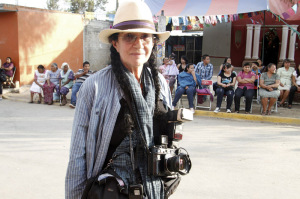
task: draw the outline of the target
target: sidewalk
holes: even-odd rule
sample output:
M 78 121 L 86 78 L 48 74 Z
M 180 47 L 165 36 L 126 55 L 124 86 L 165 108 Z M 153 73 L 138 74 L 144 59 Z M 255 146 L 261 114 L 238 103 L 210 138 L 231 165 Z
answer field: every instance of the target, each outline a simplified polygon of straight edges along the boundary
M 212 103 L 212 107 L 211 111 L 202 108 L 196 110 L 195 115 L 198 116 L 214 117 L 219 118 L 238 119 L 255 121 L 276 123 L 293 124 L 300 125 L 300 104 L 293 104 L 293 108 L 291 109 L 279 107 L 277 112 L 272 112 L 271 116 L 262 116 L 260 112 L 260 107 L 261 105 L 256 102 L 252 102 L 252 114 L 244 114 L 244 111 L 240 111 L 240 113 L 226 113 L 224 107 L 226 106 L 226 102 L 223 99 L 221 110 L 218 114 L 213 112 L 216 106 L 216 97 L 214 97 L 214 101 Z M 13 101 L 17 101 L 26 103 L 30 101 L 30 85 L 26 85 L 18 89 L 19 93 L 15 93 L 16 89 L 4 89 L 3 97 Z M 214 75 L 212 79 L 214 83 L 217 78 L 216 73 L 217 75 L 219 71 L 219 67 L 214 67 Z M 186 97 L 183 97 L 182 101 L 183 103 L 183 107 L 188 108 L 188 102 Z M 68 102 L 70 104 L 71 90 L 67 96 Z M 242 110 L 245 106 L 243 100 L 241 100 L 241 104 L 240 106 Z M 209 101 L 207 99 L 203 106 L 209 106 Z M 235 68 L 235 71 L 238 73 L 242 68 Z M 59 106 L 59 102 L 55 102 L 52 106 Z M 38 97 L 36 94 L 34 99 L 36 104 Z M 232 107 L 232 111 L 234 111 L 234 101 Z M 69 108 L 68 104 L 65 107 Z

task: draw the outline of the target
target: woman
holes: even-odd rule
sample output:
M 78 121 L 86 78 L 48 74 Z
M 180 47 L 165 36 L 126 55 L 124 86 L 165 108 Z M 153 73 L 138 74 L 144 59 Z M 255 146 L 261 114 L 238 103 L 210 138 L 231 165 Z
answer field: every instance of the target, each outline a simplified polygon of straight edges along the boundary
M 151 11 L 145 3 L 140 1 L 127 1 L 120 5 L 116 13 L 112 29 L 102 30 L 99 35 L 100 41 L 107 44 L 111 44 L 111 65 L 103 69 L 87 79 L 83 84 L 79 92 L 74 119 L 69 163 L 66 178 L 66 199 L 81 198 L 86 183 L 89 178 L 96 176 L 106 168 L 113 168 L 120 177 L 122 182 L 129 186 L 133 185 L 135 180 L 143 185 L 145 196 L 149 199 L 164 199 L 163 185 L 160 177 L 156 177 L 152 175 L 147 175 L 147 158 L 142 148 L 137 149 L 137 163 L 135 172 L 132 165 L 131 156 L 127 149 L 134 148 L 143 143 L 149 147 L 153 146 L 153 118 L 158 110 L 157 104 L 162 100 L 164 106 L 171 108 L 171 95 L 164 77 L 157 71 L 155 64 L 155 56 L 156 40 L 165 41 L 169 36 L 170 32 L 156 32 Z M 136 110 L 136 117 L 139 122 L 139 128 L 133 124 L 131 113 Z M 143 136 L 145 142 L 140 141 Z
M 272 63 L 269 63 L 265 69 L 266 71 L 262 73 L 260 80 L 260 86 L 259 95 L 261 96 L 262 100 L 261 99 L 263 108 L 262 115 L 270 115 L 272 106 L 274 105 L 280 94 L 280 92 L 278 89 L 278 87 L 280 83 L 280 79 L 278 74 L 276 74 L 276 65 Z M 269 103 L 268 105 L 268 101 L 269 99 Z
M 44 99 L 44 103 L 50 105 L 54 104 L 53 103 L 53 98 L 54 88 L 59 85 L 60 73 L 61 71 L 58 67 L 56 63 L 52 63 L 54 64 L 51 64 L 51 69 L 52 70 L 48 71 L 47 81 L 48 82 L 43 85 Z
M 60 97 L 61 94 L 61 98 L 62 104 L 63 106 L 67 104 L 67 100 L 66 95 L 68 94 L 69 90 L 73 85 L 74 75 L 73 71 L 72 71 L 67 63 L 63 63 L 61 68 L 63 69 L 60 72 L 59 80 L 59 84 L 57 86 L 56 84 L 56 89 L 57 93 Z
M 238 113 L 239 113 L 240 107 L 240 100 L 242 96 L 245 96 L 246 100 L 246 104 L 245 113 L 248 114 L 250 113 L 251 106 L 253 97 L 255 92 L 254 91 L 254 84 L 256 75 L 252 72 L 251 71 L 250 63 L 248 63 L 246 62 L 243 66 L 243 71 L 239 72 L 238 77 L 237 75 L 238 86 L 236 90 L 235 91 L 234 102 L 235 100 L 235 112 Z
M 36 70 L 34 76 L 34 81 L 30 89 L 31 95 L 31 101 L 28 103 L 33 103 L 33 98 L 35 93 L 37 93 L 39 96 L 38 104 L 40 104 L 42 100 L 42 96 L 41 92 L 43 88 L 43 86 L 46 80 L 47 76 L 47 72 L 44 67 L 43 65 L 39 65 Z
M 5 70 L 5 74 L 7 77 L 11 77 L 13 76 L 13 72 L 14 64 L 13 65 L 12 60 L 9 56 L 8 58 L 7 56 L 6 61 L 2 66 L 2 67 L 0 68 Z
M 165 78 L 167 79 L 167 78 L 164 74 L 166 73 L 166 70 L 168 66 L 169 62 L 169 58 L 167 57 L 166 56 L 163 60 L 163 62 L 164 64 L 159 67 L 159 72 L 164 75 Z
M 224 64 L 228 64 L 227 63 L 231 65 L 231 70 L 232 72 L 234 68 L 233 64 L 232 66 L 231 63 L 231 58 L 230 57 L 226 57 L 224 60 L 223 64 L 220 65 L 220 70 L 218 75 L 220 75 L 222 71 Z M 213 89 L 215 92 L 216 94 L 216 90 L 218 86 L 218 82 L 214 82 L 213 85 Z M 234 71 L 235 76 L 236 74 L 236 72 Z
M 185 71 L 185 68 L 188 62 L 188 60 L 186 56 L 184 54 L 182 57 L 181 55 L 181 59 L 180 64 L 177 65 L 177 67 L 179 71 L 180 74 L 182 72 Z
M 227 63 L 225 64 L 223 64 L 222 70 L 220 74 L 218 75 L 217 79 L 217 83 L 218 85 L 216 91 L 217 98 L 217 102 L 216 109 L 213 111 L 216 113 L 220 112 L 221 104 L 222 104 L 223 96 L 226 95 L 227 97 L 227 102 L 226 111 L 227 113 L 231 113 L 231 106 L 233 101 L 234 91 L 234 87 L 236 83 L 236 77 L 235 73 L 232 72 L 231 68 L 231 64 Z
M 263 71 L 265 67 L 265 66 L 262 65 L 262 61 L 259 57 L 256 62 L 258 63 L 258 69 L 261 71 Z
M 294 95 L 296 91 L 300 92 L 300 63 L 297 68 L 297 66 L 295 66 L 295 71 L 293 72 L 292 79 L 292 83 L 293 85 L 290 90 L 289 97 L 289 103 L 288 108 L 290 109 L 292 108 L 292 104 L 294 97 Z
M 192 112 L 194 112 L 194 105 L 193 100 L 194 102 L 194 96 L 196 92 L 196 87 L 197 85 L 201 86 L 201 79 L 199 75 L 195 74 L 194 65 L 192 64 L 187 64 L 187 65 L 184 72 L 180 73 L 178 76 L 179 85 L 176 91 L 174 99 L 172 103 L 172 106 L 175 107 L 177 103 L 183 94 L 187 94 L 187 96 L 189 103 L 189 107 Z
M 294 71 L 294 68 L 290 67 L 290 61 L 287 59 L 286 58 L 283 62 L 283 63 L 282 67 L 277 70 L 277 74 L 279 75 L 280 80 L 280 84 L 278 88 L 280 91 L 280 102 L 278 105 L 278 107 L 283 106 L 285 101 L 289 95 L 290 89 L 291 89 L 292 81 L 292 75 Z
M 166 69 L 164 74 L 163 74 L 166 78 L 169 83 L 169 86 L 172 94 L 174 86 L 174 85 L 176 81 L 177 76 L 179 73 L 178 68 L 176 66 L 175 61 L 171 59 L 169 62 L 169 64 Z

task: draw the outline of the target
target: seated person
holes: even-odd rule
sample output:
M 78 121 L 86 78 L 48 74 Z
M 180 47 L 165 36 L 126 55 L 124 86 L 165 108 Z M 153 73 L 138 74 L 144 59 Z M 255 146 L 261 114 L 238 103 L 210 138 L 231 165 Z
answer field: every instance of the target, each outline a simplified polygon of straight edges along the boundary
M 41 92 L 43 88 L 44 83 L 46 82 L 47 76 L 47 72 L 42 64 L 37 67 L 37 69 L 34 74 L 34 81 L 30 89 L 31 95 L 31 101 L 28 103 L 33 103 L 33 98 L 35 93 L 37 93 L 39 96 L 38 104 L 40 104 L 42 100 L 42 96 Z
M 204 54 L 202 58 L 203 60 L 203 61 L 198 63 L 195 68 L 195 73 L 199 75 L 202 80 L 211 80 L 211 79 L 213 75 L 213 66 L 210 62 L 210 58 L 209 55 L 205 54 L 205 56 Z
M 58 67 L 56 63 L 53 63 L 51 66 L 51 71 L 50 69 L 47 73 L 47 82 L 43 85 L 44 99 L 44 103 L 50 105 L 54 104 L 53 103 L 53 96 L 54 90 L 57 85 L 59 85 L 59 80 L 61 69 L 58 69 Z
M 262 115 L 270 115 L 271 113 L 271 107 L 274 105 L 280 94 L 280 92 L 278 89 L 278 87 L 280 83 L 280 78 L 278 74 L 276 74 L 276 65 L 272 63 L 271 63 L 266 67 L 265 68 L 265 72 L 262 73 L 260 80 L 260 86 L 259 95 L 261 96 L 262 100 L 261 99 L 262 104 L 263 112 L 262 110 Z M 269 105 L 268 102 L 268 98 L 269 100 Z
M 73 71 L 71 70 L 68 64 L 69 63 L 63 63 L 61 69 L 62 69 L 60 73 L 59 79 L 59 83 L 56 87 L 57 95 L 61 96 L 61 105 L 63 105 L 63 106 L 67 104 L 67 100 L 66 95 L 68 94 L 69 90 L 73 85 L 74 75 Z
M 183 72 L 184 71 L 187 64 L 188 64 L 188 60 L 186 56 L 184 55 L 182 56 L 181 57 L 180 64 L 177 65 L 177 67 L 179 71 L 179 73 Z
M 294 98 L 294 95 L 296 91 L 300 92 L 300 63 L 297 68 L 297 66 L 295 66 L 295 71 L 293 72 L 292 81 L 293 86 L 291 87 L 289 95 L 289 101 L 288 108 L 291 109 L 292 107 L 292 102 Z
M 169 62 L 165 71 L 163 74 L 163 75 L 166 79 L 168 83 L 169 81 L 169 85 L 171 93 L 173 92 L 174 85 L 176 81 L 177 76 L 179 73 L 179 72 L 174 60 L 173 61 L 171 57 L 171 61 L 170 59 Z
M 251 64 L 252 72 L 256 75 L 261 75 L 261 72 L 259 68 L 258 69 L 259 63 L 258 62 L 254 62 Z M 257 86 L 258 84 L 256 77 L 255 80 L 254 85 Z
M 258 66 L 258 68 L 260 71 L 264 71 L 265 67 L 265 66 L 262 65 L 262 61 L 259 57 L 257 60 Z
M 218 86 L 216 90 L 217 99 L 217 103 L 216 108 L 214 112 L 216 113 L 220 112 L 221 104 L 222 104 L 223 96 L 226 95 L 227 97 L 227 102 L 226 111 L 227 113 L 231 113 L 231 107 L 233 100 L 234 92 L 234 88 L 236 81 L 236 77 L 235 73 L 232 72 L 231 68 L 231 64 L 227 63 L 225 64 L 223 64 L 222 72 L 218 75 L 217 80 Z
M 4 73 L 7 77 L 7 80 L 8 78 L 13 76 L 13 72 L 14 64 L 13 65 L 12 61 L 10 57 L 8 57 L 7 56 L 6 61 L 1 67 L 2 70 L 3 68 L 4 72 Z
M 162 64 L 159 68 L 159 72 L 162 74 L 165 74 L 167 67 L 169 63 L 169 58 L 167 57 L 166 56 L 163 60 L 163 66 Z M 165 75 L 164 77 L 166 78 Z
M 280 102 L 278 105 L 279 107 L 284 105 L 285 101 L 289 95 L 290 90 L 292 85 L 292 75 L 294 71 L 294 68 L 290 67 L 290 61 L 287 59 L 286 58 L 283 62 L 283 63 L 282 67 L 277 70 L 277 74 L 278 74 L 280 79 L 280 83 L 278 88 L 280 91 Z
M 242 96 L 245 96 L 246 100 L 246 105 L 245 112 L 246 114 L 250 113 L 251 106 L 253 97 L 255 92 L 254 91 L 254 85 L 255 77 L 256 75 L 252 72 L 251 71 L 250 63 L 246 62 L 243 67 L 243 71 L 239 72 L 238 77 L 237 75 L 238 86 L 236 90 L 235 91 L 234 101 L 235 103 L 235 112 L 238 113 L 239 113 L 240 107 L 240 100 Z
M 201 86 L 201 79 L 199 75 L 195 74 L 194 65 L 192 64 L 187 64 L 187 65 L 184 72 L 180 73 L 178 76 L 179 85 L 176 91 L 174 99 L 172 104 L 174 108 L 183 94 L 187 94 L 188 102 L 189 100 L 189 107 L 192 112 L 194 112 L 194 105 L 193 100 L 194 102 L 194 96 L 196 92 L 196 85 Z
M 89 76 L 93 74 L 93 72 L 88 69 L 90 69 L 90 65 L 87 61 L 83 63 L 83 69 L 79 69 L 79 70 L 75 75 L 76 80 L 75 83 L 72 88 L 71 102 L 69 106 L 72 108 L 74 108 L 76 107 L 77 93 L 79 90 L 82 84 Z

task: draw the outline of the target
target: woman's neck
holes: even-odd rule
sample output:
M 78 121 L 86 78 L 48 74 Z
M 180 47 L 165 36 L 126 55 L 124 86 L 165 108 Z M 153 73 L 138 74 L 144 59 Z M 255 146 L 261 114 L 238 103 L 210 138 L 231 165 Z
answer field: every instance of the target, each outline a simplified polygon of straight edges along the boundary
M 229 71 L 228 72 L 224 72 L 224 74 L 229 75 L 232 73 Z
M 289 68 L 289 66 L 285 66 L 285 69 L 288 70 Z
M 141 76 L 143 68 L 143 66 L 133 67 L 129 67 L 125 66 L 135 77 L 137 80 L 138 81 L 140 81 Z

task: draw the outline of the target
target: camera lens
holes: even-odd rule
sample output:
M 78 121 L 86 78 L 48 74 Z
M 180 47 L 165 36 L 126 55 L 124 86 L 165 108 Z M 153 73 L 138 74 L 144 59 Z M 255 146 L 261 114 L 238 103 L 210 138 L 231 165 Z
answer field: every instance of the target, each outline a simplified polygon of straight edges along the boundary
M 191 167 L 191 162 L 189 158 L 186 154 L 179 154 L 179 155 L 171 157 L 172 158 L 167 159 L 166 163 L 168 164 L 166 166 L 168 171 L 173 172 L 178 172 L 182 175 L 184 175 L 188 173 L 190 171 Z

